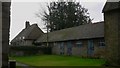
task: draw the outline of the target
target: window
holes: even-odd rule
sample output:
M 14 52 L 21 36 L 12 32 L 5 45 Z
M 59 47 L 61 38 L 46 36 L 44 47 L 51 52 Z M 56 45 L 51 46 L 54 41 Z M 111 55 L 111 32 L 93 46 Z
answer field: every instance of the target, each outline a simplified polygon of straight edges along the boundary
M 103 40 L 101 40 L 100 39 L 99 44 L 100 47 L 105 46 L 105 41 Z
M 82 42 L 81 41 L 77 41 L 76 43 L 76 47 L 82 47 Z
M 22 38 L 25 39 L 25 37 Z

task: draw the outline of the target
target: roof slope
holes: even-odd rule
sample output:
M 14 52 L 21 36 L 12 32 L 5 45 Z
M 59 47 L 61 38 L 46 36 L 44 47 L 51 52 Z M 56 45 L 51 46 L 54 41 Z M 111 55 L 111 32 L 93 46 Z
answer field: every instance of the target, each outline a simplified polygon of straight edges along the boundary
M 49 42 L 60 41 L 70 40 L 79 39 L 86 39 L 93 38 L 104 37 L 104 23 L 97 23 L 95 24 L 89 24 L 83 25 L 76 27 L 69 28 L 65 29 L 52 32 L 48 33 L 48 38 Z M 47 38 L 47 34 L 44 34 L 40 37 L 39 38 L 36 42 L 46 42 Z
M 107 0 L 107 1 L 104 7 L 102 12 L 111 11 L 111 10 L 115 10 L 119 8 L 120 10 L 120 0 L 119 0 L 116 2 L 109 2 L 109 0 Z
M 43 34 L 43 31 L 36 25 L 38 24 L 34 24 L 30 26 L 29 27 L 22 30 L 11 42 L 15 42 L 16 40 L 20 40 L 22 37 L 22 40 L 24 36 L 24 39 L 34 40 L 38 38 L 39 36 Z

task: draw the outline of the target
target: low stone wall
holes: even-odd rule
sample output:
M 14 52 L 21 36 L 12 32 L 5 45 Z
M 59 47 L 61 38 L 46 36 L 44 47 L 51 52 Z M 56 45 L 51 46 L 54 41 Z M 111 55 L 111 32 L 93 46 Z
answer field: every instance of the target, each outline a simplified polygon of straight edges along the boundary
M 10 53 L 8 54 L 11 56 L 21 56 L 34 55 L 38 55 L 47 54 L 51 54 L 51 47 L 44 47 L 30 46 L 9 46 L 10 49 L 9 50 Z

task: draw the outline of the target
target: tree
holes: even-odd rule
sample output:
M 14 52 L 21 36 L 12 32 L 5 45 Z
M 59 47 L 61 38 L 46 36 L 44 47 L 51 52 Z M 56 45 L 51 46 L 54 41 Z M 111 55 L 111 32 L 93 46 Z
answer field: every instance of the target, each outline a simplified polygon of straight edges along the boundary
M 48 13 L 44 11 L 44 13 L 42 19 L 44 22 L 45 20 L 45 24 L 47 28 L 48 26 L 48 30 L 52 32 L 53 31 L 54 31 L 67 28 L 77 26 L 84 24 L 90 23 L 91 21 L 90 17 L 88 12 L 87 12 L 88 10 L 81 6 L 79 2 L 51 2 L 50 5 L 47 6 L 49 13 Z

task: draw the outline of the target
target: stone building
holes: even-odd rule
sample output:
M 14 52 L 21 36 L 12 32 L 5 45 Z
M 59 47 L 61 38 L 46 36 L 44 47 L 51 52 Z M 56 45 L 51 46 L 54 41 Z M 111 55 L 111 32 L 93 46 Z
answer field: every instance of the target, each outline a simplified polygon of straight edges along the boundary
M 103 11 L 104 15 L 105 27 L 105 39 L 106 43 L 105 41 L 106 45 L 106 50 L 107 48 L 106 53 L 106 58 L 108 62 L 108 65 L 116 66 L 120 66 L 120 0 L 115 1 L 117 2 L 107 2 L 104 7 Z M 110 0 L 106 0 L 108 1 Z
M 97 22 L 99 23 L 92 24 L 88 24 L 75 27 L 64 29 L 48 33 L 48 40 L 49 46 L 53 47 L 52 48 L 52 52 L 53 54 L 66 55 L 73 55 L 77 56 L 90 57 L 104 57 L 105 48 L 104 39 L 104 23 L 102 22 Z M 47 34 L 44 34 L 42 35 L 38 38 L 36 42 L 40 44 L 41 45 L 46 45 L 47 41 Z
M 52 32 L 49 32 L 47 37 L 47 33 L 43 33 L 42 31 L 36 24 L 30 25 L 29 22 L 26 22 L 26 28 L 21 31 L 11 42 L 11 45 L 16 46 L 24 45 L 23 46 L 33 45 L 33 43 L 39 44 L 37 45 L 39 46 L 43 46 L 47 44 L 47 39 L 48 37 L 49 46 L 53 47 L 52 48 L 52 54 L 69 55 L 81 56 L 86 57 L 104 57 L 105 46 L 104 41 L 104 22 L 99 22 L 92 24 L 93 23 L 88 24 L 75 27 L 64 29 Z
M 30 25 L 29 21 L 26 21 L 25 24 L 26 24 L 25 27 L 26 25 L 25 29 L 24 29 L 11 41 L 11 45 L 16 46 L 29 46 L 33 45 L 34 42 L 37 38 L 38 40 L 38 36 L 39 38 L 43 33 L 43 31 L 39 28 L 37 24 L 34 24 Z

